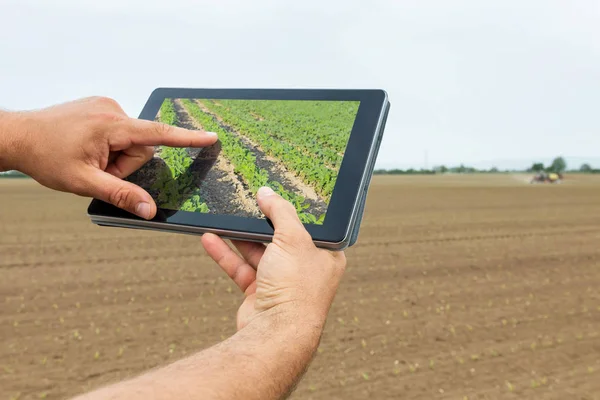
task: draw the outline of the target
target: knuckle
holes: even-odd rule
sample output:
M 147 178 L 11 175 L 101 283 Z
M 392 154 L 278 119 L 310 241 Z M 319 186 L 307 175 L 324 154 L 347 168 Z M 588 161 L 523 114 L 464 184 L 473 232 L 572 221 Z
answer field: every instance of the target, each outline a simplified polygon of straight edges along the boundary
M 120 109 L 120 106 L 117 101 L 111 98 L 102 96 L 98 96 L 94 98 L 95 102 L 100 103 L 98 104 L 104 105 L 108 107 L 113 107 L 111 108 L 119 107 Z
M 283 228 L 276 230 L 273 240 L 278 246 L 291 249 L 300 248 L 301 240 L 299 240 L 299 235 L 292 229 Z
M 296 251 L 302 251 L 310 248 L 312 244 L 312 239 L 306 230 L 302 229 L 301 227 L 297 228 L 293 227 L 277 229 L 276 231 L 273 240 L 278 246 L 288 249 Z
M 166 136 L 170 134 L 173 128 L 169 125 L 162 123 L 157 123 L 155 124 L 154 125 L 155 133 L 159 136 Z
M 108 199 L 110 203 L 120 208 L 126 208 L 130 204 L 132 196 L 132 192 L 126 187 L 122 186 L 117 188 L 110 193 Z
M 275 230 L 275 233 L 273 238 L 273 242 L 278 245 L 282 247 L 287 247 L 294 244 L 296 240 L 295 236 L 291 233 L 289 229 L 281 228 Z
M 108 111 L 98 111 L 94 113 L 95 118 L 101 123 L 120 123 L 126 120 L 126 118 L 122 115 L 120 113 Z
M 89 96 L 81 99 L 81 101 L 86 102 L 96 102 L 98 101 L 103 97 L 99 96 Z

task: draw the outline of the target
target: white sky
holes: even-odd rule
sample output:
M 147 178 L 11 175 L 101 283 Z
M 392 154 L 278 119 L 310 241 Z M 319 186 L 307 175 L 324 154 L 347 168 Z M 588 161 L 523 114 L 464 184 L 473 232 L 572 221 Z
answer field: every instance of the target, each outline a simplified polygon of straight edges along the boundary
M 355 1 L 276 1 L 109 0 L 97 1 L 67 0 L 0 0 L 0 107 L 10 109 L 33 109 L 88 95 L 106 95 L 115 98 L 131 116 L 137 116 L 151 91 L 158 86 L 199 87 L 281 87 L 382 88 L 388 91 L 393 104 L 377 166 L 422 167 L 427 149 L 429 165 L 468 163 L 484 166 L 494 163 L 502 167 L 518 167 L 559 155 L 600 163 L 600 1 L 425 1 L 375 0 Z

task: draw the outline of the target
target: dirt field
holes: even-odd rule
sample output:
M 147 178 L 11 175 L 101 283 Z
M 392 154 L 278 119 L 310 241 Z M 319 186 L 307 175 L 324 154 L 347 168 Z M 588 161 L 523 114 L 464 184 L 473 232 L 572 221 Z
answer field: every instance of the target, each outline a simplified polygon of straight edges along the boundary
M 529 185 L 519 176 L 376 177 L 368 200 L 367 211 L 358 244 L 348 252 L 348 269 L 333 308 L 318 355 L 293 399 L 600 399 L 600 177 L 570 176 L 564 184 L 555 186 Z M 29 181 L 1 180 L 0 189 L 0 399 L 61 399 L 145 370 L 214 344 L 234 332 L 236 308 L 242 297 L 216 266 L 203 254 L 197 237 L 96 227 L 85 216 L 87 200 L 46 190 Z

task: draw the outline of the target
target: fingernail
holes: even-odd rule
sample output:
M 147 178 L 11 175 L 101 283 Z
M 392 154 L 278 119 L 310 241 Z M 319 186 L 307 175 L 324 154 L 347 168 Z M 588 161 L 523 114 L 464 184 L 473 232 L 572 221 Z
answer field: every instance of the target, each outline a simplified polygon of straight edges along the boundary
M 135 210 L 136 215 L 137 215 L 143 218 L 147 219 L 150 217 L 150 213 L 151 207 L 150 209 L 150 204 L 145 202 L 141 202 L 136 205 Z
M 265 197 L 270 196 L 275 194 L 275 192 L 269 187 L 262 187 L 258 190 L 257 195 L 259 197 Z
M 218 135 L 218 134 L 214 132 L 207 131 L 203 133 L 205 133 L 205 135 L 210 136 L 217 137 Z

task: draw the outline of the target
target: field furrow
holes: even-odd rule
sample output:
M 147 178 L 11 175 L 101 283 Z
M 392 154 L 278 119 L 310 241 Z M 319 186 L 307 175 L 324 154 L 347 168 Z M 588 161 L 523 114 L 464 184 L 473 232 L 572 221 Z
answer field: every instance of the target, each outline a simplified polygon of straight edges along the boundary
M 255 193 L 262 186 L 268 185 L 285 198 L 294 204 L 302 221 L 306 223 L 322 223 L 327 204 L 319 199 L 306 198 L 299 188 L 293 185 L 276 163 L 267 159 L 264 153 L 245 140 L 243 136 L 218 120 L 215 116 L 204 112 L 198 103 L 185 99 L 182 103 L 187 113 L 198 123 L 207 129 L 218 133 L 223 146 L 223 154 L 231 163 L 234 167 L 234 171 L 240 175 L 251 192 Z M 305 212 L 306 209 L 310 209 L 312 213 Z
M 345 150 L 349 132 L 351 131 L 354 119 L 358 111 L 358 102 L 347 101 L 341 102 L 313 101 L 287 101 L 283 102 L 264 100 L 259 101 L 251 100 L 209 100 L 201 100 L 206 103 L 213 112 L 230 117 L 237 124 L 266 131 L 273 137 L 302 151 L 308 150 L 310 154 L 317 155 L 319 159 L 333 166 L 339 166 Z
M 357 107 L 353 102 L 341 102 L 336 106 L 341 109 L 316 123 L 315 119 L 320 102 L 311 102 L 237 101 L 220 100 L 218 107 L 214 101 L 204 100 L 196 100 L 209 112 L 236 131 L 241 132 L 264 150 L 266 154 L 275 158 L 308 185 L 312 186 L 316 192 L 323 196 L 327 203 L 333 190 L 343 155 L 352 127 Z M 269 119 L 258 119 L 252 116 L 254 111 L 270 112 Z M 327 148 L 328 144 L 334 143 L 335 149 Z M 293 109 L 294 113 L 285 112 L 288 108 Z M 303 107 L 311 107 L 311 109 L 302 111 Z
M 596 399 L 600 390 L 600 205 L 600 178 L 580 175 L 567 178 L 561 186 L 531 186 L 509 176 L 374 177 L 358 244 L 345 252 L 349 263 L 332 307 L 315 359 L 290 399 L 471 399 Z M 245 296 L 202 250 L 197 236 L 97 227 L 85 215 L 88 199 L 47 190 L 31 180 L 0 180 L 0 399 L 51 400 L 68 398 L 199 352 L 234 334 L 236 311 Z M 175 102 L 175 115 L 180 123 L 191 123 Z
M 316 192 L 312 186 L 307 184 L 290 171 L 277 159 L 268 154 L 260 145 L 251 139 L 243 132 L 239 132 L 232 126 L 228 124 L 217 114 L 208 109 L 203 102 L 197 100 L 195 101 L 203 112 L 211 116 L 219 125 L 223 129 L 236 137 L 256 157 L 258 167 L 267 170 L 275 172 L 281 181 L 285 182 L 286 186 L 303 197 L 313 202 L 311 205 L 324 209 L 327 207 L 326 200 L 323 196 Z
M 226 157 L 219 157 L 222 150 L 220 142 L 205 149 L 196 149 L 190 150 L 193 158 L 205 160 L 209 159 L 208 170 L 203 179 L 198 183 L 203 197 L 211 213 L 226 215 L 236 215 L 246 217 L 260 217 L 261 213 L 251 192 L 239 175 L 234 172 L 234 167 Z M 175 100 L 174 104 L 180 124 L 183 128 L 204 130 L 204 127 L 190 116 L 180 100 Z

